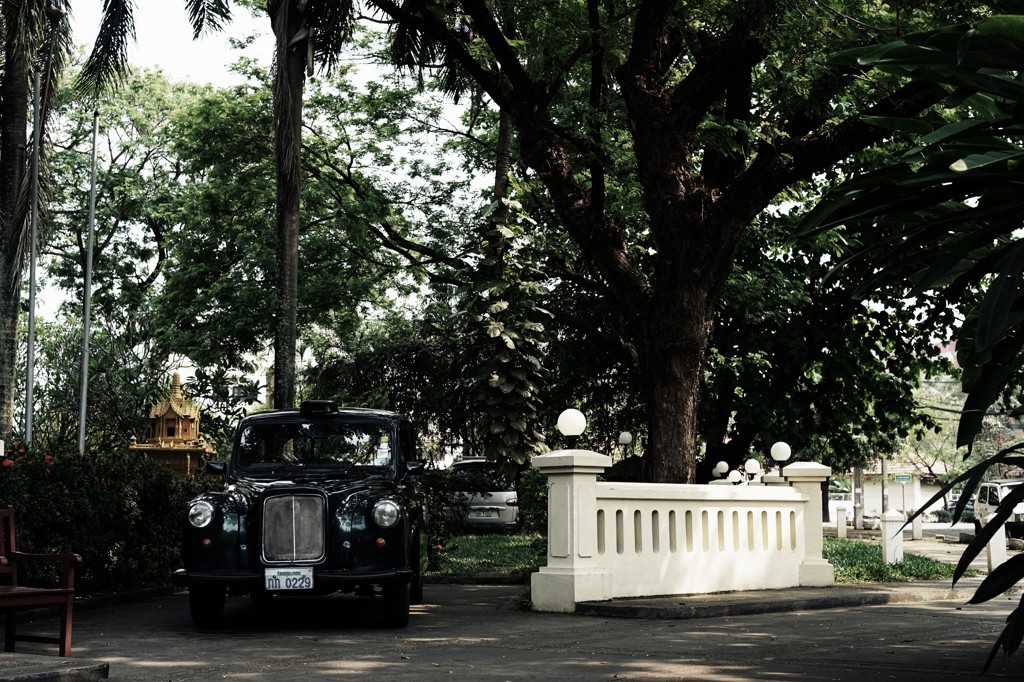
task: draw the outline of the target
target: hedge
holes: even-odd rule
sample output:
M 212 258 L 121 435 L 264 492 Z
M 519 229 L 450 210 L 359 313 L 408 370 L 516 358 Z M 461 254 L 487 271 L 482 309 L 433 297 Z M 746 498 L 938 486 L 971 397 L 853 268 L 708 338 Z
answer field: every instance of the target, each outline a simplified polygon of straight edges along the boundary
M 92 455 L 35 452 L 16 442 L 8 447 L 0 464 L 0 505 L 15 507 L 18 550 L 34 552 L 80 553 L 84 560 L 76 574 L 76 593 L 84 597 L 169 584 L 169 574 L 180 565 L 181 526 L 187 501 L 206 485 L 205 479 L 183 480 L 168 467 L 156 465 L 146 455 L 128 450 Z M 57 577 L 43 573 L 23 575 L 23 579 L 50 582 Z

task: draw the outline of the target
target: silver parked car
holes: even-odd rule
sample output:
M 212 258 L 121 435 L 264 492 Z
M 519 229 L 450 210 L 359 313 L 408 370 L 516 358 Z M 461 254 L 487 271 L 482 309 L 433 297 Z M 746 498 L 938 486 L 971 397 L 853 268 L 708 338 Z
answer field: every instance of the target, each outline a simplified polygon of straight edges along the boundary
M 975 505 L 975 517 L 983 523 L 988 516 L 996 512 L 1000 504 L 1022 483 L 1021 479 L 999 480 L 982 483 L 978 489 Z M 1005 524 L 1007 536 L 1017 538 L 1024 537 L 1024 502 L 1018 502 L 1014 507 Z
M 516 530 L 519 524 L 518 499 L 514 478 L 501 474 L 496 463 L 481 459 L 467 459 L 455 462 L 451 467 L 452 492 L 446 511 L 448 518 L 472 530 Z

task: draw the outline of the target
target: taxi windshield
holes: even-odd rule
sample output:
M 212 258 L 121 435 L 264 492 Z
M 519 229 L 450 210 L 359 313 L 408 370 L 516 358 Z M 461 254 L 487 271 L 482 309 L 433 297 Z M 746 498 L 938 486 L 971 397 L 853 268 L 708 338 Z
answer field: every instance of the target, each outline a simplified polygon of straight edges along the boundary
M 248 471 L 274 471 L 280 469 L 304 468 L 329 469 L 341 472 L 357 469 L 365 472 L 390 470 L 393 458 L 391 430 L 387 424 L 338 422 L 330 423 L 308 421 L 271 424 L 259 424 L 246 427 L 239 436 L 236 467 Z

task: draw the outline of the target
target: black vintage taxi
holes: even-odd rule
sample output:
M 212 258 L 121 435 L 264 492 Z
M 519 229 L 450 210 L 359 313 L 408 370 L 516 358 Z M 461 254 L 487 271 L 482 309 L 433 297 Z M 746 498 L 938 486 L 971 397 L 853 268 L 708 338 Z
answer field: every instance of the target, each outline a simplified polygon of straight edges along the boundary
M 421 600 L 427 546 L 426 501 L 414 474 L 424 466 L 416 457 L 416 436 L 410 422 L 389 411 L 341 408 L 331 401 L 305 401 L 299 409 L 270 411 L 247 416 L 239 424 L 228 463 L 208 463 L 208 470 L 223 473 L 225 489 L 203 493 L 189 502 L 184 522 L 183 567 L 172 574 L 173 584 L 188 587 L 191 616 L 196 628 L 215 628 L 222 619 L 226 596 L 249 595 L 258 602 L 284 596 L 324 595 L 338 591 L 379 598 L 385 626 L 402 628 L 408 624 L 410 604 Z

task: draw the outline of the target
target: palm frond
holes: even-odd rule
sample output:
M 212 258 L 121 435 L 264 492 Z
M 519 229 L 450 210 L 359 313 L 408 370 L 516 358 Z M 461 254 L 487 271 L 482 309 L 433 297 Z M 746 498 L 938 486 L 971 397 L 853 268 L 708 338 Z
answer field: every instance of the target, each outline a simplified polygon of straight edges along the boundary
M 230 4 L 229 0 L 185 0 L 190 21 L 193 28 L 193 39 L 197 39 L 205 33 L 220 31 L 231 18 Z
M 77 89 L 86 95 L 97 96 L 104 90 L 121 82 L 127 74 L 129 68 L 127 51 L 129 43 L 136 38 L 134 15 L 135 6 L 133 0 L 106 0 L 99 30 L 95 43 L 79 75 Z
M 314 44 L 314 58 L 321 72 L 329 73 L 336 67 L 345 43 L 351 36 L 355 17 L 355 4 L 350 0 L 309 0 L 306 9 L 307 24 Z

